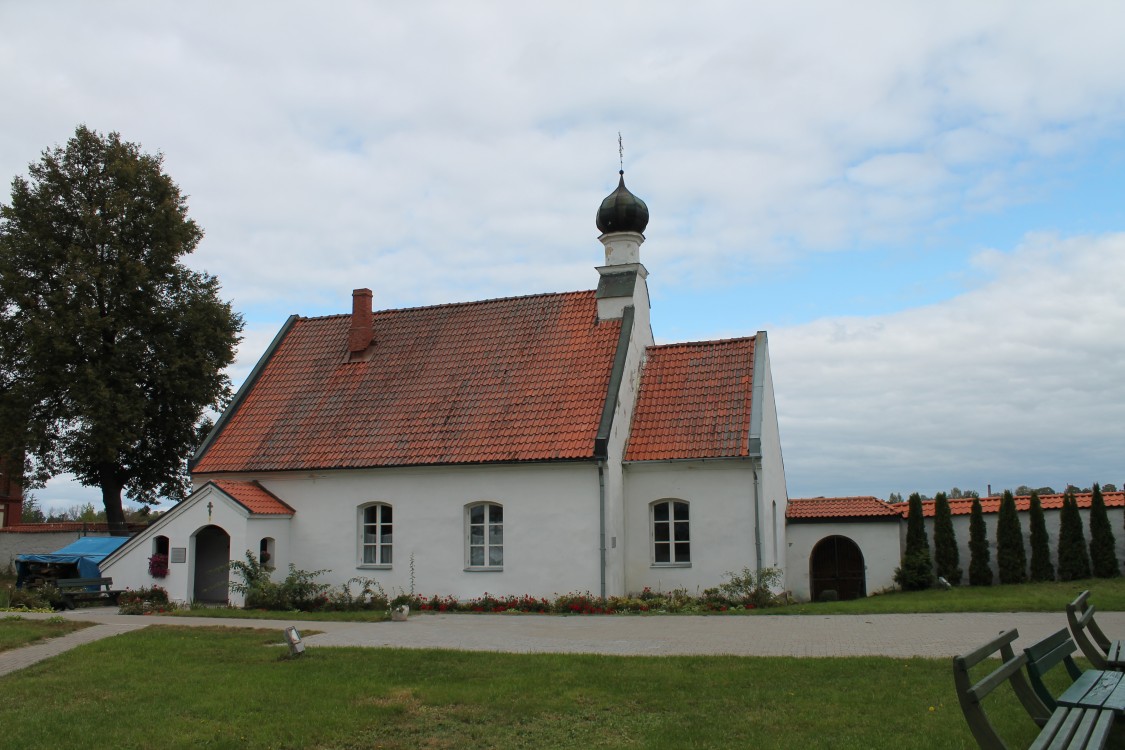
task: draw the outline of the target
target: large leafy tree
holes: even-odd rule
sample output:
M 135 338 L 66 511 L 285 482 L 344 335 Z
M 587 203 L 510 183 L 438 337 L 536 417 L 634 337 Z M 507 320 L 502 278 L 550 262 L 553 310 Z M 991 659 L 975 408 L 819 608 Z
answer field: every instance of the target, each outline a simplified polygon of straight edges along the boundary
M 0 205 L 0 453 L 24 451 L 27 458 L 25 479 L 35 483 L 62 472 L 72 472 L 83 485 L 100 487 L 108 520 L 115 529 L 123 526 L 122 492 L 138 502 L 153 502 L 161 496 L 180 498 L 186 488 L 186 458 L 207 427 L 206 410 L 221 407 L 231 394 L 224 368 L 231 363 L 243 321 L 220 296 L 217 278 L 188 268 L 180 262 L 199 243 L 203 232 L 187 215 L 186 199 L 163 169 L 163 156 L 143 153 L 138 145 L 79 126 L 65 147 L 50 148 L 29 169 L 30 179 L 13 178 L 10 205 Z

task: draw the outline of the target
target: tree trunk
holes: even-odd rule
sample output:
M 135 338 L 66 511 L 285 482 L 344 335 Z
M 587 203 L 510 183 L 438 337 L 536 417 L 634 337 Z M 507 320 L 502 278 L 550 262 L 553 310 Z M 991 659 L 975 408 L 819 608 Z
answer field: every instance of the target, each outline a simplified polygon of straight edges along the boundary
M 99 472 L 101 480 L 102 499 L 106 514 L 110 535 L 127 535 L 127 531 L 122 499 L 122 494 L 124 483 L 118 476 L 117 467 L 112 464 L 104 464 Z

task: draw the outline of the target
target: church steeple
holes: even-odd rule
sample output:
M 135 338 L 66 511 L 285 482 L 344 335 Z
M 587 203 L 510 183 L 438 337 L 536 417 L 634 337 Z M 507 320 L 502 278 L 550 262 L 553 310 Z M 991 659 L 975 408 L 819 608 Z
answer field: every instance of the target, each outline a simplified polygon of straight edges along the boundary
M 597 292 L 599 320 L 620 319 L 626 307 L 632 307 L 644 327 L 648 328 L 648 298 L 646 280 L 648 273 L 640 261 L 639 249 L 645 238 L 643 234 L 649 220 L 649 211 L 646 203 L 626 188 L 622 169 L 619 173 L 619 186 L 601 202 L 596 219 L 597 228 L 602 232 L 599 238 L 605 249 L 605 265 L 598 268 L 600 279 Z
M 604 234 L 627 232 L 643 233 L 649 221 L 649 211 L 645 202 L 628 190 L 624 182 L 622 169 L 619 173 L 619 184 L 616 190 L 603 200 L 597 213 L 596 226 Z

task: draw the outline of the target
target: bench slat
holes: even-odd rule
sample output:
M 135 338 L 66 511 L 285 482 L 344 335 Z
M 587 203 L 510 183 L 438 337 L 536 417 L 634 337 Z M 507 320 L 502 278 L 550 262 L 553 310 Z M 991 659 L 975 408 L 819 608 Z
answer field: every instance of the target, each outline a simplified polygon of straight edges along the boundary
M 970 688 L 967 692 L 975 701 L 980 701 L 999 685 L 1019 671 L 1027 661 L 1027 655 L 1021 652 L 1013 659 L 1004 663 Z

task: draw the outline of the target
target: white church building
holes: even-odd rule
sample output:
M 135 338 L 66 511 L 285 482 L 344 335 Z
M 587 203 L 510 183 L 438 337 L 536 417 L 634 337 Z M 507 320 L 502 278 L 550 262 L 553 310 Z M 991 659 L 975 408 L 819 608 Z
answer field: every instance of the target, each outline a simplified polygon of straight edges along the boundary
M 596 213 L 605 262 L 590 273 L 596 289 L 404 309 L 374 310 L 371 291 L 355 289 L 351 314 L 289 318 L 190 463 L 194 492 L 106 560 L 101 569 L 120 588 L 162 585 L 174 600 L 239 601 L 228 588 L 227 562 L 251 552 L 267 558 L 281 576 L 290 563 L 303 570 L 329 570 L 319 579 L 336 585 L 358 576 L 377 579 L 385 589 L 470 598 L 486 593 L 543 596 L 580 590 L 603 595 L 682 587 L 694 591 L 723 582 L 726 571 L 788 565 L 785 522 L 787 495 L 766 332 L 726 340 L 654 345 L 645 269 L 640 253 L 649 216 L 646 204 L 627 190 L 622 177 Z M 154 553 L 169 557 L 167 577 L 153 578 L 147 562 Z

